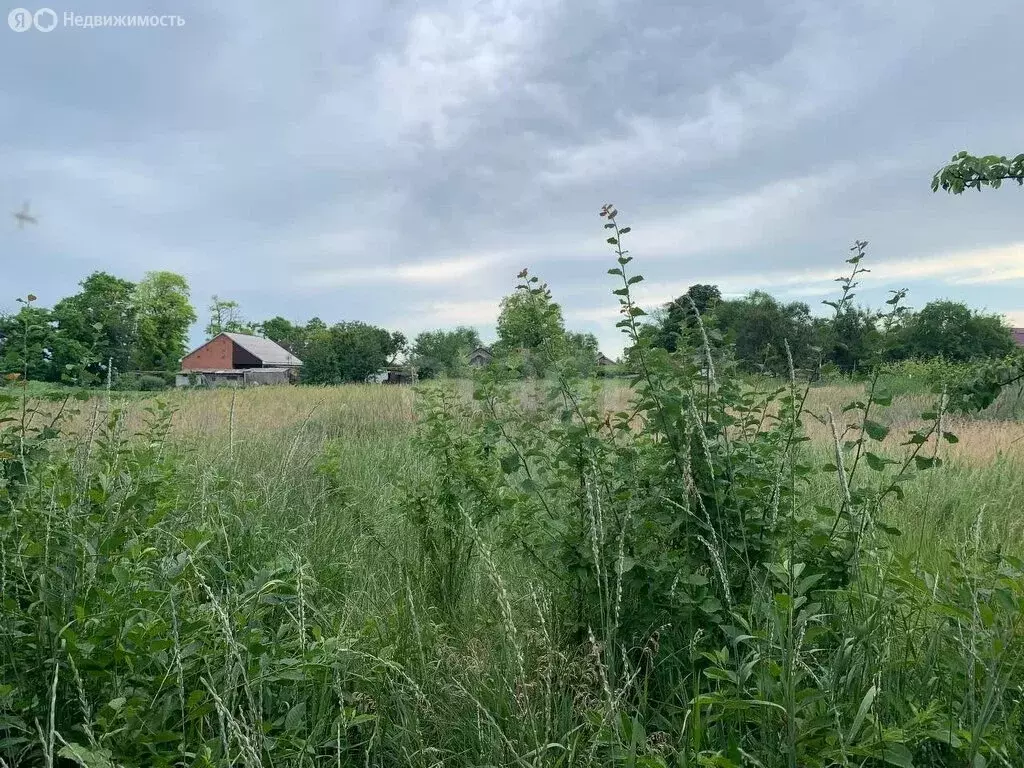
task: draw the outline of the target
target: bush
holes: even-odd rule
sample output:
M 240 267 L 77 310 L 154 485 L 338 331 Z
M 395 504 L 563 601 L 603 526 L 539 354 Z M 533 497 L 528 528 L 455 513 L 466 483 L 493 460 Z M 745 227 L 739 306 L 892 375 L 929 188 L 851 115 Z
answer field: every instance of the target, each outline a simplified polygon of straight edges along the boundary
M 150 374 L 146 374 L 139 377 L 137 385 L 140 391 L 160 391 L 168 388 L 168 383 L 164 377 Z

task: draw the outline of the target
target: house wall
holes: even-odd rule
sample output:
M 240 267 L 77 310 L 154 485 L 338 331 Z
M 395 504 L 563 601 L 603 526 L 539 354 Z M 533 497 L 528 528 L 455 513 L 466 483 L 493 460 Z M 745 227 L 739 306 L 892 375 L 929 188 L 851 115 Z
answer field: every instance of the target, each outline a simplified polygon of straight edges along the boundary
M 227 336 L 219 336 L 193 352 L 182 360 L 181 370 L 185 371 L 203 369 L 228 369 L 234 367 L 233 352 L 234 344 Z

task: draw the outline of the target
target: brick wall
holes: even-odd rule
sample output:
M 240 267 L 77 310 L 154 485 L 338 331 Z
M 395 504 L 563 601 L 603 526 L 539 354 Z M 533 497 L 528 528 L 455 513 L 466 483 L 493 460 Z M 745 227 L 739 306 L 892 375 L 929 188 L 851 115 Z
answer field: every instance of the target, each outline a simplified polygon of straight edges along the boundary
M 212 340 L 183 359 L 181 369 L 185 371 L 204 369 L 229 369 L 233 367 L 233 351 L 234 343 L 227 336 L 221 336 Z

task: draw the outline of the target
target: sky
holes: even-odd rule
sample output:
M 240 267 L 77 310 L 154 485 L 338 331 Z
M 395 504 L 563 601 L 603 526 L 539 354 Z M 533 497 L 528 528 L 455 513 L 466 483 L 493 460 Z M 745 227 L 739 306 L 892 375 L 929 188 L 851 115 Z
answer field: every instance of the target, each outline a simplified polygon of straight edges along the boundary
M 815 306 L 834 295 L 854 239 L 870 242 L 858 301 L 878 308 L 892 289 L 908 288 L 912 308 L 938 298 L 955 298 L 1024 326 L 1024 192 L 1017 185 L 956 196 L 930 192 L 930 178 L 956 151 L 1013 155 L 1024 151 L 1024 99 L 1019 98 L 1020 54 L 1003 33 L 1024 27 L 1024 4 L 1017 0 L 777 0 L 657 2 L 634 0 L 439 0 L 305 3 L 98 0 L 52 7 L 62 22 L 50 32 L 0 30 L 0 206 L 15 212 L 27 199 L 40 223 L 19 230 L 13 218 L 0 219 L 0 311 L 31 291 L 50 306 L 96 269 L 137 281 L 149 270 L 173 270 L 187 276 L 200 317 L 191 340 L 200 343 L 211 294 L 237 300 L 247 318 L 359 320 L 406 332 L 465 324 L 492 340 L 499 304 L 525 266 L 549 284 L 572 330 L 594 333 L 610 357 L 621 352 L 612 253 L 598 213 L 604 202 L 617 205 L 642 282 L 636 296 L 646 307 L 669 301 L 694 283 L 717 283 L 727 296 L 758 289 Z M 63 26 L 63 15 L 163 14 L 172 10 L 185 24 L 150 28 Z

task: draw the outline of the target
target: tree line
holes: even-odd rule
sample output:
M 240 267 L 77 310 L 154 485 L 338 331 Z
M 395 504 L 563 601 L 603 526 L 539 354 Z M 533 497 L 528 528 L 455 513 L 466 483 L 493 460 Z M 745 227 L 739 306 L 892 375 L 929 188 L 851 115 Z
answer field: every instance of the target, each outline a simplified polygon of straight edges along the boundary
M 846 373 L 865 370 L 875 363 L 940 357 L 952 362 L 1003 358 L 1016 348 L 1009 329 L 999 316 L 977 311 L 958 301 L 931 301 L 919 311 L 902 314 L 895 323 L 882 324 L 880 311 L 845 304 L 834 318 L 815 317 L 806 302 L 785 302 L 761 290 L 739 298 L 724 298 L 717 285 L 697 284 L 647 317 L 639 332 L 644 342 L 671 352 L 708 342 L 730 346 L 741 370 L 786 375 L 791 362 L 795 368 L 813 368 L 821 359 L 829 368 Z M 43 381 L 102 385 L 111 371 L 128 386 L 177 371 L 187 351 L 189 329 L 197 318 L 185 277 L 159 270 L 134 283 L 103 272 L 94 272 L 80 283 L 80 291 L 45 309 L 32 295 L 22 300 L 19 311 L 0 316 L 0 371 Z M 423 378 L 464 376 L 470 353 L 483 343 L 476 329 L 464 326 L 420 332 L 411 342 L 401 333 L 358 321 L 328 323 L 317 317 L 299 324 L 278 316 L 260 322 L 245 319 L 237 302 L 214 295 L 208 308 L 207 340 L 225 331 L 258 335 L 272 340 L 303 360 L 302 381 L 313 384 L 359 382 L 400 361 Z M 494 344 L 489 347 L 495 365 L 518 376 L 544 376 L 556 360 L 588 375 L 595 371 L 599 351 L 596 336 L 566 329 L 562 309 L 546 286 L 529 277 L 526 284 L 502 300 Z M 621 363 L 628 370 L 632 351 L 627 347 Z
M 784 302 L 763 291 L 754 291 L 738 299 L 725 299 L 716 285 L 697 284 L 689 287 L 685 293 L 652 314 L 641 333 L 653 346 L 673 351 L 685 345 L 693 347 L 703 343 L 697 321 L 698 315 L 710 340 L 730 345 L 741 370 L 787 375 L 791 356 L 793 368 L 814 368 L 820 359 L 830 369 L 846 373 L 863 371 L 880 362 L 942 358 L 951 362 L 965 362 L 1004 357 L 1016 349 L 1011 331 L 1000 316 L 977 311 L 960 302 L 948 300 L 930 301 L 919 310 L 902 312 L 893 322 L 883 323 L 881 311 L 846 304 L 829 318 L 813 316 L 809 304 L 800 301 Z

